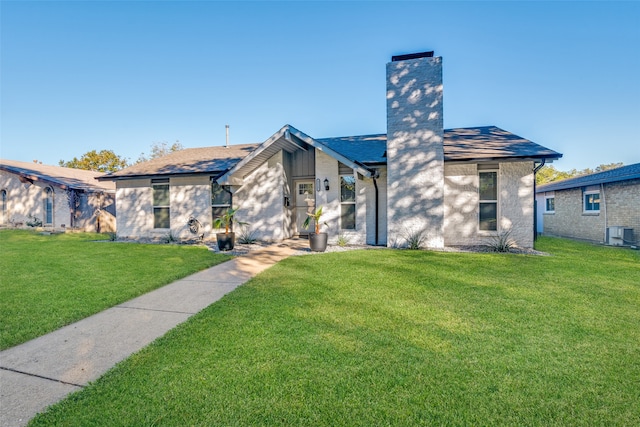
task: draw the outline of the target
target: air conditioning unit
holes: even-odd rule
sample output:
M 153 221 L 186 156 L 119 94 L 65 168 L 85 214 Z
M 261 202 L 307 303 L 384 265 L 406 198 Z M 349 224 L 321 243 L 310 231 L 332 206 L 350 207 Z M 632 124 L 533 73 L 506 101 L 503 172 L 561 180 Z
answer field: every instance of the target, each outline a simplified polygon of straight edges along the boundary
M 608 245 L 617 246 L 629 245 L 634 242 L 633 235 L 633 228 L 626 228 L 622 226 L 612 226 L 607 228 L 607 238 L 606 240 Z

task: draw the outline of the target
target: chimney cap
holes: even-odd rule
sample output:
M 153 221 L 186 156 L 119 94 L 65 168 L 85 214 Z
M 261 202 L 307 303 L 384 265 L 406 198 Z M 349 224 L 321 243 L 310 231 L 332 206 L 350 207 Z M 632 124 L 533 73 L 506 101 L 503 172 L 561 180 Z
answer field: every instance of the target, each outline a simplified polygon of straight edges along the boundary
M 434 55 L 434 51 L 425 51 L 427 52 L 422 52 L 409 54 L 399 55 L 392 56 L 392 57 L 391 61 L 394 62 L 407 60 L 420 58 L 433 57 Z

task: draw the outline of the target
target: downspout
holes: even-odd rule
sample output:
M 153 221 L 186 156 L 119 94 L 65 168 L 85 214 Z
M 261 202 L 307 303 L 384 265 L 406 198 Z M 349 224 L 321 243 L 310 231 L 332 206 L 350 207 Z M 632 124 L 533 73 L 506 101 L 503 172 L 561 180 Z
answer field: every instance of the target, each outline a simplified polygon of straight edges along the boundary
M 378 175 L 377 171 L 372 177 L 375 190 L 375 216 L 374 214 L 375 220 L 375 243 L 374 241 L 375 246 L 378 246 L 379 234 L 379 221 L 378 214 L 379 208 L 378 210 L 379 204 L 379 191 L 376 178 Z
M 607 208 L 603 182 L 601 184 L 602 204 L 604 208 L 604 238 L 603 240 L 605 245 L 608 244 L 607 239 Z M 623 243 L 624 245 L 624 240 Z
M 538 239 L 537 226 L 537 211 L 536 188 L 536 173 L 545 165 L 546 161 L 544 158 L 542 158 L 539 165 L 535 167 L 535 163 L 534 161 L 533 178 L 534 178 L 533 183 L 533 207 L 534 205 L 533 220 L 534 242 Z

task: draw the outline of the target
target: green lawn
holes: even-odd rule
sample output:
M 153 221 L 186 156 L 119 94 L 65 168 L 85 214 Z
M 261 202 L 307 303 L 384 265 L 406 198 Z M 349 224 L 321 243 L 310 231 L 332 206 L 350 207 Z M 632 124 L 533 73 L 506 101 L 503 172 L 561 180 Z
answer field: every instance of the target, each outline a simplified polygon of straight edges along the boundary
M 201 426 L 296 425 L 330 426 L 503 425 L 640 425 L 640 252 L 600 247 L 556 239 L 542 239 L 537 247 L 553 255 L 548 257 L 499 254 L 476 254 L 389 250 L 357 251 L 288 258 L 220 300 L 135 355 L 120 364 L 96 382 L 35 418 L 30 425 L 65 426 L 107 425 L 112 426 Z
M 214 254 L 203 247 L 193 247 L 173 245 L 150 245 L 94 241 L 108 237 L 95 234 L 62 234 L 44 235 L 25 230 L 1 230 L 0 238 L 0 349 L 4 349 L 36 337 L 130 299 L 195 272 L 229 259 L 227 256 Z

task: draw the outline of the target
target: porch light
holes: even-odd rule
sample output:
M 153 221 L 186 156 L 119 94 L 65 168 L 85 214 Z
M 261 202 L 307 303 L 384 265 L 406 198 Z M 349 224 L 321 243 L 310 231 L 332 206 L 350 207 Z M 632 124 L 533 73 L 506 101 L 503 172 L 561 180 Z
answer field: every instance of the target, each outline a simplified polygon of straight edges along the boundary
M 330 189 L 329 185 L 329 181 L 326 177 L 323 182 L 325 190 L 329 191 L 328 190 Z

